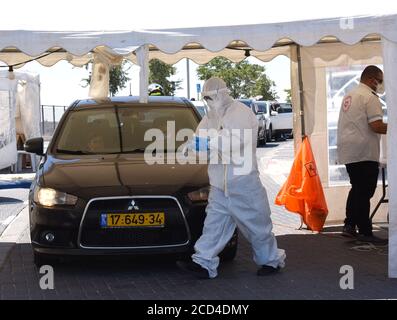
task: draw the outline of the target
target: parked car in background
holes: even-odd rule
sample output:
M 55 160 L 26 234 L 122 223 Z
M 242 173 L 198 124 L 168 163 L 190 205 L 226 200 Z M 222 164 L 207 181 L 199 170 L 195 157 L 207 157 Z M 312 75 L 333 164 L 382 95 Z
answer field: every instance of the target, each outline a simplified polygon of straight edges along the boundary
M 270 103 L 265 101 L 256 101 L 256 102 L 258 113 L 259 114 L 263 115 L 265 122 L 265 131 L 266 141 L 270 142 L 272 139 L 271 128 L 272 130 L 271 122 L 272 118 L 270 114 Z
M 172 149 L 154 150 L 150 154 L 166 151 L 167 157 L 171 154 L 177 155 L 178 149 L 182 142 L 167 134 L 167 121 L 174 121 L 176 133 L 182 129 L 191 129 L 193 134 L 200 120 L 199 114 L 189 101 L 183 98 L 158 96 L 149 98 L 147 103 L 140 103 L 138 97 L 114 97 L 105 101 L 80 100 L 73 103 L 64 113 L 45 153 L 42 138 L 29 139 L 25 144 L 25 150 L 43 157 L 29 192 L 30 232 L 35 264 L 45 264 L 51 256 L 86 255 L 166 254 L 190 255 L 193 251 L 193 245 L 202 233 L 209 188 L 207 165 L 199 164 L 179 164 L 174 162 L 170 164 L 147 163 L 144 152 L 153 141 L 144 139 L 147 130 L 155 128 L 161 130 L 167 139 L 175 139 Z M 220 255 L 223 260 L 234 259 L 237 247 L 237 232 Z
M 202 119 L 207 113 L 207 107 L 205 105 L 202 101 L 190 101 L 190 104 L 191 102 L 197 111 L 198 111 Z
M 269 127 L 269 136 L 277 140 L 284 138 L 288 138 L 293 136 L 293 113 L 292 104 L 288 103 L 271 102 L 268 112 L 271 120 L 271 123 Z
M 252 99 L 237 99 L 251 109 L 254 114 L 256 115 L 258 122 L 258 143 L 257 141 L 258 146 L 262 144 L 265 145 L 267 141 L 266 120 L 265 114 L 260 109 L 264 106 L 259 107 L 256 100 Z

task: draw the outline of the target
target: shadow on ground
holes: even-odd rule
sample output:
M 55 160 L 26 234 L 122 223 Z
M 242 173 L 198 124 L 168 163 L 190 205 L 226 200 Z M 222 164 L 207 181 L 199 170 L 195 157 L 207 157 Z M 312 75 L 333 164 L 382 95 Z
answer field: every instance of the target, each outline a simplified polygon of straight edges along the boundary
M 3 204 L 13 204 L 22 203 L 25 202 L 19 199 L 8 197 L 0 197 L 0 205 Z
M 44 291 L 39 288 L 40 275 L 38 269 L 34 266 L 30 243 L 17 244 L 0 270 L 0 298 L 5 299 L 141 299 L 149 300 L 166 299 L 198 300 L 209 299 L 251 299 L 255 300 L 272 299 L 382 299 L 397 298 L 397 280 L 387 278 L 387 247 L 373 247 L 341 237 L 337 229 L 327 228 L 323 234 L 299 234 L 277 236 L 279 247 L 285 249 L 287 253 L 286 267 L 279 273 L 268 277 L 256 277 L 257 266 L 253 263 L 251 250 L 248 242 L 241 238 L 237 256 L 234 261 L 221 264 L 218 278 L 211 280 L 198 280 L 181 271 L 176 267 L 174 258 L 166 258 L 162 256 L 115 257 L 107 258 L 88 257 L 66 261 L 53 265 L 55 274 L 55 290 Z M 339 285 L 343 274 L 339 270 L 347 264 L 354 269 L 354 290 L 342 290 Z

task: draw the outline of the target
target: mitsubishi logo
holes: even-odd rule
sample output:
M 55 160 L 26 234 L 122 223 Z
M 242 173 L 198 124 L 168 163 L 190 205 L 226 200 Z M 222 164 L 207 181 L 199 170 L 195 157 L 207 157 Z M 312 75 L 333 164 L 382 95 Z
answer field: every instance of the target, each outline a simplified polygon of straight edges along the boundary
M 128 208 L 128 210 L 139 210 L 139 208 L 135 201 L 136 200 L 131 200 L 130 204 Z

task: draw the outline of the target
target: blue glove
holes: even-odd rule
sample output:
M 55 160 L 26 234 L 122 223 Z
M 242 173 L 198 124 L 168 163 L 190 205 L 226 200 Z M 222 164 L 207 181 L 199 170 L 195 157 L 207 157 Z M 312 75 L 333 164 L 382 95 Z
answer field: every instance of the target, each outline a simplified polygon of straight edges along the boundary
M 194 150 L 197 151 L 208 151 L 209 149 L 209 137 L 205 137 L 195 136 L 193 138 Z

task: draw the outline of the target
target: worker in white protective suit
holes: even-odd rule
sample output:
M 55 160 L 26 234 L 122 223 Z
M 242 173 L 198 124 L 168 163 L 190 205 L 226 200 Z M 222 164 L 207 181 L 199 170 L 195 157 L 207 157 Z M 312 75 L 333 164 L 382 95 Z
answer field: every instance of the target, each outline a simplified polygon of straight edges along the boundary
M 222 79 L 214 77 L 206 81 L 203 87 L 202 97 L 208 106 L 209 112 L 202 120 L 198 126 L 192 148 L 201 152 L 208 150 L 210 160 L 208 168 L 209 179 L 211 185 L 202 236 L 198 240 L 194 247 L 195 251 L 190 262 L 178 262 L 178 266 L 200 278 L 216 278 L 219 261 L 218 254 L 222 251 L 231 238 L 237 225 L 239 230 L 251 244 L 253 249 L 253 260 L 260 268 L 256 274 L 261 275 L 271 274 L 284 267 L 285 251 L 277 247 L 276 239 L 272 231 L 271 213 L 266 192 L 260 180 L 256 158 L 256 145 L 258 128 L 257 119 L 250 109 L 232 98 L 226 84 Z

